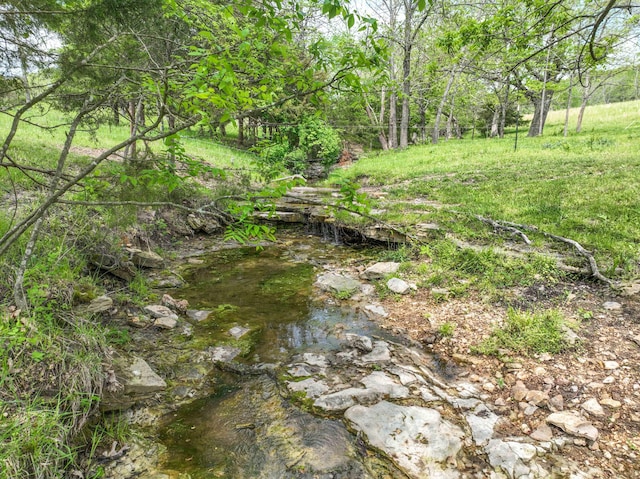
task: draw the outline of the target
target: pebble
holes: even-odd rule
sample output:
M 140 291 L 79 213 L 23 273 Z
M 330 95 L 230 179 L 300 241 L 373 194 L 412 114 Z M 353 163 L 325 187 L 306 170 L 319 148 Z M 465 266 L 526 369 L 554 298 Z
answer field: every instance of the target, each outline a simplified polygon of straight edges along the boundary
M 600 404 L 616 409 L 621 407 L 621 402 L 608 397 L 607 397 L 600 399 Z
M 595 398 L 591 398 L 584 402 L 581 407 L 588 413 L 594 416 L 601 417 L 605 415 L 605 411 Z
M 548 393 L 542 391 L 536 390 L 528 390 L 524 399 L 528 402 L 534 405 L 538 406 L 548 401 L 549 397 Z
M 533 439 L 538 441 L 543 442 L 551 441 L 553 437 L 553 431 L 547 424 L 543 423 L 529 436 Z
M 604 361 L 604 369 L 609 370 L 614 370 L 619 368 L 620 366 L 618 362 L 614 361 Z
M 612 301 L 610 301 L 603 303 L 603 305 L 602 305 L 605 310 L 618 310 L 622 308 L 622 306 L 620 303 Z
M 494 383 L 488 382 L 484 384 L 483 384 L 482 388 L 487 391 L 490 392 L 494 392 L 496 388 L 497 387 L 493 384 Z
M 608 376 L 602 381 L 604 385 L 605 384 L 611 384 L 615 382 L 615 378 L 612 376 Z
M 542 376 L 546 374 L 547 372 L 545 368 L 540 366 L 537 366 L 533 371 L 534 375 L 538 376 Z
M 512 390 L 512 394 L 513 398 L 517 401 L 522 401 L 526 396 L 528 391 L 526 387 L 522 381 L 517 381 L 515 385 L 513 386 Z
M 564 408 L 564 400 L 562 395 L 559 394 L 549 399 L 549 405 L 552 410 L 558 411 L 562 411 Z

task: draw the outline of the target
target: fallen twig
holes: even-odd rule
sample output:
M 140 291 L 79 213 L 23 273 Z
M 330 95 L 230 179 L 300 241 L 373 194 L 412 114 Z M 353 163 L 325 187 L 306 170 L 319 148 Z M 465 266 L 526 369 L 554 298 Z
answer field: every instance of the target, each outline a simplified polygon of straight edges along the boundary
M 476 215 L 476 218 L 481 221 L 490 225 L 496 229 L 504 230 L 516 235 L 520 236 L 527 245 L 531 244 L 531 241 L 524 232 L 511 225 L 503 224 L 489 218 L 486 218 L 480 215 Z
M 500 224 L 515 228 L 535 232 L 544 235 L 544 236 L 573 246 L 577 253 L 587 259 L 590 267 L 591 274 L 594 278 L 611 286 L 615 283 L 610 279 L 602 275 L 598 267 L 594 256 L 575 240 L 544 231 L 534 226 L 514 223 L 507 221 L 501 221 Z

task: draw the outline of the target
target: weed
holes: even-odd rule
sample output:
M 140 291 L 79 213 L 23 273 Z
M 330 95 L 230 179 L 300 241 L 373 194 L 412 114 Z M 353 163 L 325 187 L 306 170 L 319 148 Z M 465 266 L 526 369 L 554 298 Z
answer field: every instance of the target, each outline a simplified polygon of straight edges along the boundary
M 553 310 L 532 313 L 510 309 L 504 325 L 494 329 L 488 338 L 475 348 L 480 353 L 490 355 L 497 355 L 500 349 L 507 349 L 522 354 L 541 353 L 545 352 L 552 353 L 558 353 L 564 351 L 568 346 L 564 338 L 563 326 L 565 326 L 565 320 L 559 311 Z
M 454 333 L 456 325 L 454 323 L 448 322 L 444 322 L 446 323 L 441 324 L 438 329 L 438 334 L 442 337 L 452 337 Z
M 342 290 L 334 292 L 333 295 L 336 299 L 343 300 L 347 300 L 351 298 L 354 294 L 356 290 L 354 289 L 352 290 Z

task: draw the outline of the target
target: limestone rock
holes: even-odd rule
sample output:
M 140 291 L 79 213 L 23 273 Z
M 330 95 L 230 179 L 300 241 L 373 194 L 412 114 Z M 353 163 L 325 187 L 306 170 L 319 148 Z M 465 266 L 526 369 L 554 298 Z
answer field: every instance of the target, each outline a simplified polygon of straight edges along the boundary
M 404 295 L 409 293 L 412 289 L 410 284 L 403 280 L 398 278 L 391 278 L 387 283 L 388 289 L 395 293 Z
M 536 406 L 540 406 L 544 404 L 549 400 L 549 396 L 547 392 L 536 390 L 529 390 L 525 397 L 525 401 L 526 401 Z
M 364 306 L 365 313 L 375 316 L 379 316 L 384 318 L 388 317 L 388 314 L 386 310 L 380 305 L 370 304 L 368 304 Z
M 230 346 L 219 346 L 217 347 L 212 347 L 208 348 L 207 352 L 213 362 L 230 362 L 237 356 L 241 353 L 241 350 L 238 348 Z
M 178 300 L 174 298 L 168 294 L 164 294 L 162 297 L 162 304 L 172 309 L 181 313 L 186 313 L 189 305 L 187 300 L 183 299 L 184 300 Z
M 547 423 L 558 427 L 567 433 L 575 436 L 585 438 L 589 440 L 594 441 L 598 438 L 599 432 L 590 422 L 578 413 L 574 411 L 564 411 L 553 413 L 547 417 L 546 421 Z
M 371 352 L 360 357 L 360 361 L 364 363 L 381 363 L 389 361 L 391 358 L 389 346 L 386 342 L 382 341 L 375 341 L 373 344 L 373 348 Z
M 309 378 L 302 381 L 296 382 L 295 381 L 287 382 L 288 389 L 292 392 L 297 392 L 304 391 L 307 397 L 312 398 L 316 398 L 324 394 L 329 391 L 329 387 L 327 385 L 324 381 L 319 381 L 312 378 Z
M 620 367 L 618 362 L 616 361 L 604 361 L 603 365 L 605 370 L 614 370 L 619 368 Z
M 494 429 L 499 417 L 490 410 L 483 404 L 479 404 L 473 411 L 473 413 L 467 415 L 466 419 L 471 429 L 473 439 L 477 446 L 482 446 L 488 444 L 489 440 L 493 437 Z
M 514 399 L 519 402 L 523 400 L 526 396 L 528 392 L 528 390 L 522 381 L 517 381 L 515 385 L 512 387 L 512 391 L 511 392 Z
M 591 398 L 584 402 L 581 406 L 586 412 L 593 416 L 599 417 L 603 417 L 605 415 L 605 411 L 596 398 Z
M 359 290 L 361 286 L 360 282 L 350 277 L 333 273 L 325 273 L 317 277 L 316 285 L 322 290 L 338 294 L 354 293 Z
M 549 399 L 549 407 L 553 412 L 562 411 L 564 408 L 564 400 L 562 395 L 560 394 L 559 394 Z
M 514 441 L 505 441 L 498 439 L 493 439 L 485 449 L 489 458 L 490 464 L 495 468 L 500 469 L 506 473 L 508 477 L 513 479 L 529 477 L 530 469 L 526 464 L 536 456 L 537 451 L 536 447 L 531 444 L 522 443 Z
M 164 260 L 161 256 L 156 253 L 152 251 L 144 251 L 139 249 L 133 248 L 126 248 L 126 251 L 129 253 L 131 262 L 136 266 L 141 267 L 155 269 L 160 269 L 164 267 Z
M 174 329 L 177 325 L 177 320 L 171 317 L 159 317 L 161 318 L 156 318 L 153 323 L 153 325 L 161 329 L 164 329 L 169 330 Z
M 603 307 L 605 310 L 609 310 L 613 311 L 614 310 L 618 310 L 622 308 L 622 306 L 620 303 L 612 301 L 608 301 L 608 302 L 603 303 Z
M 235 326 L 229 330 L 229 334 L 235 338 L 235 339 L 239 339 L 248 333 L 251 329 L 239 326 Z
M 92 300 L 89 304 L 79 308 L 80 312 L 87 314 L 93 314 L 103 312 L 110 310 L 113 306 L 113 300 L 107 296 L 103 295 Z
M 547 442 L 553 440 L 553 432 L 547 424 L 543 423 L 530 435 L 531 438 L 541 442 Z
M 144 308 L 144 311 L 150 315 L 151 317 L 158 318 L 166 317 L 171 318 L 177 320 L 178 316 L 170 309 L 165 306 L 161 305 L 149 305 Z
M 211 315 L 212 311 L 206 310 L 187 310 L 186 313 L 187 317 L 188 317 L 193 320 L 199 322 L 206 320 Z
M 387 275 L 396 273 L 399 269 L 400 263 L 392 262 L 379 262 L 367 268 L 361 275 L 362 278 L 369 280 L 379 279 L 383 278 Z
M 362 431 L 368 443 L 391 458 L 412 478 L 436 477 L 441 478 L 459 478 L 458 472 L 447 465 L 445 461 L 456 456 L 462 447 L 463 431 L 457 426 L 443 419 L 438 411 L 434 409 L 412 406 L 401 406 L 386 401 L 382 401 L 370 407 L 357 405 L 350 408 L 345 412 L 345 417 L 355 429 Z
M 351 333 L 347 333 L 345 336 L 348 344 L 351 347 L 367 353 L 373 351 L 373 346 L 371 338 Z

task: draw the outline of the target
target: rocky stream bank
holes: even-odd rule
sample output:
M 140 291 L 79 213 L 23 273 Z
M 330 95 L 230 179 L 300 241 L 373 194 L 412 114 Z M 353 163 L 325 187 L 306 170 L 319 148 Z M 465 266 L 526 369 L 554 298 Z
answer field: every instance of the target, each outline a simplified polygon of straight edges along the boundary
M 101 404 L 105 414 L 122 414 L 138 433 L 129 444 L 116 444 L 102 454 L 105 477 L 154 479 L 214 477 L 311 478 L 575 478 L 636 477 L 636 446 L 639 417 L 638 344 L 628 340 L 587 357 L 586 350 L 560 357 L 492 359 L 469 354 L 468 342 L 475 336 L 460 326 L 452 339 L 432 334 L 449 304 L 448 321 L 464 322 L 477 334 L 502 315 L 479 301 L 464 311 L 458 302 L 433 302 L 434 295 L 401 278 L 397 263 L 380 263 L 364 256 L 355 263 L 344 259 L 357 254 L 310 238 L 283 238 L 273 262 L 260 266 L 259 254 L 253 252 L 250 264 L 241 256 L 217 256 L 208 243 L 191 244 L 191 250 L 165 266 L 175 274 L 158 271 L 150 276 L 205 282 L 204 290 L 228 289 L 227 296 L 207 300 L 182 297 L 179 281 L 165 282 L 161 304 L 149 304 L 139 310 L 114 314 L 130 331 L 133 342 L 115 353 L 108 393 Z M 255 324 L 246 314 L 256 316 L 268 297 L 240 288 L 246 276 L 267 275 L 250 286 L 280 297 L 273 308 L 286 334 L 274 333 L 268 317 Z M 93 313 L 109 316 L 114 312 L 108 298 L 100 298 L 89 305 Z M 621 303 L 603 302 L 602 313 L 624 321 Z M 300 279 L 272 275 L 275 267 L 285 261 Z M 381 281 L 393 295 L 381 301 L 373 283 Z M 249 312 L 235 309 L 254 295 L 258 304 Z M 637 325 L 632 320 L 624 334 L 638 337 Z M 283 306 L 297 304 L 303 305 L 288 318 Z M 246 265 L 229 277 L 223 267 Z M 598 297 L 591 290 L 575 301 Z M 425 320 L 424 307 L 433 312 L 431 323 Z M 624 345 L 626 357 L 616 350 Z

